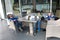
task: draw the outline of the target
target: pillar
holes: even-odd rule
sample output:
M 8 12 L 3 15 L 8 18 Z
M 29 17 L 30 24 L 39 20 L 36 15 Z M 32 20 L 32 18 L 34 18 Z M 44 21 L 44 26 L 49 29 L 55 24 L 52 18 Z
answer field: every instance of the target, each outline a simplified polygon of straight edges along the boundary
M 50 12 L 52 12 L 52 0 L 50 0 Z
M 33 4 L 33 10 L 35 13 L 36 5 L 36 0 L 32 0 Z
M 12 0 L 5 0 L 5 2 L 6 12 L 7 16 L 9 14 L 13 14 L 13 7 L 11 1 Z
M 14 5 L 14 0 L 11 0 L 12 6 Z
M 12 0 L 5 0 L 5 4 L 6 10 L 6 16 L 9 14 L 13 14 L 13 7 L 11 1 Z M 10 25 L 8 18 L 7 20 L 7 24 Z
M 22 7 L 21 0 L 19 0 L 19 7 L 20 17 L 22 17 Z
M 0 18 L 5 19 L 4 14 L 2 3 L 2 1 L 0 0 Z

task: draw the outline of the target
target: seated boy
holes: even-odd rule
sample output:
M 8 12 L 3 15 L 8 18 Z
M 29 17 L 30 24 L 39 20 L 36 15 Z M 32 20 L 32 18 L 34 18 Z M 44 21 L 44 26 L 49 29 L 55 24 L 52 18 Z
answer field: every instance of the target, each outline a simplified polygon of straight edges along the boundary
M 23 31 L 22 26 L 22 22 L 20 22 L 18 21 L 18 17 L 13 16 L 15 15 L 10 14 L 9 13 L 8 18 L 11 22 L 11 19 L 14 23 L 16 30 L 17 31 Z

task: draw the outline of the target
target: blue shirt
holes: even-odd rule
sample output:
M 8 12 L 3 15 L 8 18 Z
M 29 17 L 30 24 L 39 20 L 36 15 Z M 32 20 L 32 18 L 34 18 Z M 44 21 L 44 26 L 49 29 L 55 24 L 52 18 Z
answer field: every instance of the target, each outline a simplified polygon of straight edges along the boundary
M 50 20 L 50 18 L 55 18 L 55 16 L 48 16 L 47 19 Z
M 9 18 L 9 20 L 17 21 L 18 17 L 12 17 L 14 18 Z

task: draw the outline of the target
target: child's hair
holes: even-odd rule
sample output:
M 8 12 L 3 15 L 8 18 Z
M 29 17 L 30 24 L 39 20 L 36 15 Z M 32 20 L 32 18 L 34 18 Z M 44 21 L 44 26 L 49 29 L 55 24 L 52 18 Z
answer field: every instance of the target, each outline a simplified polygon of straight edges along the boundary
M 30 20 L 30 17 L 32 16 L 28 16 L 28 20 Z
M 41 17 L 41 20 L 45 20 L 45 18 L 43 17 Z
M 7 16 L 8 20 L 10 17 L 15 17 L 11 14 L 8 14 Z

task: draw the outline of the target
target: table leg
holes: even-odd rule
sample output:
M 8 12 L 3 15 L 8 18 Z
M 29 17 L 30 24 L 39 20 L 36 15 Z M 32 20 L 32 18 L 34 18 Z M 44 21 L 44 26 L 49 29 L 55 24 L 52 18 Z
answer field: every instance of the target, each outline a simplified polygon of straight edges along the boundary
M 33 34 L 33 23 L 29 23 L 30 33 L 32 36 Z

